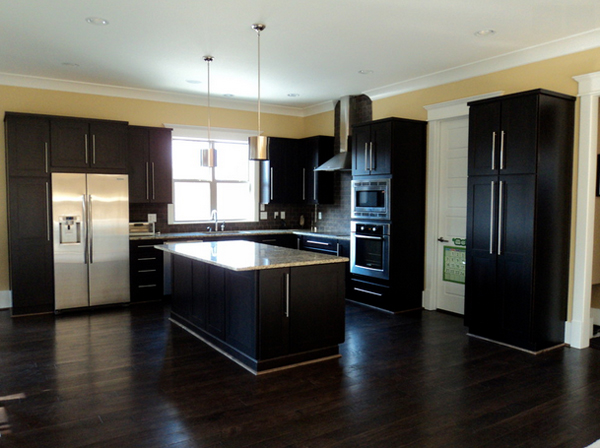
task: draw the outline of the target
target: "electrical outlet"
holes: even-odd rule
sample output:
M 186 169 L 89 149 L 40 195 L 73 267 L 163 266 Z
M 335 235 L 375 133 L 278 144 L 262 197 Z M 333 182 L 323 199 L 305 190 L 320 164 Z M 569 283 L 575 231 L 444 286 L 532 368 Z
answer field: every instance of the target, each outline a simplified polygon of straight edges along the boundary
M 260 204 L 260 211 L 266 211 L 266 209 L 265 204 Z
M 148 214 L 148 222 L 152 223 L 156 223 L 157 221 L 157 214 Z
M 322 220 L 322 212 L 318 212 L 318 220 Z
M 274 219 L 278 219 L 279 217 L 279 213 L 280 212 L 276 211 L 274 213 Z
M 286 213 L 285 211 L 281 211 L 280 214 L 281 219 L 285 219 Z
M 260 218 L 261 220 L 265 220 L 268 219 L 268 212 L 264 211 L 266 212 L 260 212 Z

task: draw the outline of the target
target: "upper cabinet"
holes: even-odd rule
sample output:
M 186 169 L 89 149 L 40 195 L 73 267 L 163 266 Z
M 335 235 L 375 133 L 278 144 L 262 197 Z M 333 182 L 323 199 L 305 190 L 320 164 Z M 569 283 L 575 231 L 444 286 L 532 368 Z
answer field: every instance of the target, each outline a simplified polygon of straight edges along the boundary
M 333 156 L 333 137 L 316 136 L 303 139 L 294 139 L 269 137 L 269 160 L 261 162 L 261 168 L 260 191 L 261 203 L 296 204 L 304 203 L 306 204 L 333 203 L 333 172 L 315 172 L 314 169 Z
M 129 162 L 128 166 L 129 178 L 129 203 L 172 203 L 172 173 L 171 128 L 160 128 L 136 126 L 129 126 L 128 135 L 128 152 Z
M 127 123 L 118 121 L 90 120 L 74 118 L 57 118 L 50 119 L 51 133 L 51 167 L 55 170 L 72 171 L 89 170 L 95 172 L 127 172 Z
M 469 132 L 469 175 L 514 174 L 531 174 L 536 172 L 538 157 L 537 149 L 539 140 L 546 137 L 540 133 L 540 120 L 549 121 L 561 131 L 567 124 L 564 120 L 559 119 L 558 114 L 548 107 L 544 98 L 555 95 L 541 89 L 474 103 L 470 105 Z
M 7 113 L 5 117 L 5 124 L 7 148 L 7 167 L 9 176 L 43 176 L 47 177 L 49 175 L 50 139 L 50 123 L 48 117 L 42 117 Z

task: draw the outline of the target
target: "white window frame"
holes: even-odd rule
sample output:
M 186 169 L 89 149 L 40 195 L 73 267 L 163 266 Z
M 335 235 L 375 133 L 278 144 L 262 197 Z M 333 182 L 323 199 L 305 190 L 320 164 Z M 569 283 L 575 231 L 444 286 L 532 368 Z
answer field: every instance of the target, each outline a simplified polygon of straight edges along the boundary
M 249 171 L 249 181 L 254 203 L 252 216 L 248 219 L 230 220 L 225 222 L 257 222 L 259 219 L 260 186 L 259 182 L 260 178 L 260 162 L 250 161 L 251 167 Z M 173 129 L 172 134 L 172 139 L 179 139 L 207 141 L 208 137 L 208 128 L 204 127 L 170 124 L 165 124 L 165 127 Z M 250 130 L 219 128 L 215 128 L 211 127 L 211 139 L 214 141 L 219 141 L 239 143 L 247 143 L 249 135 L 254 135 L 257 131 Z M 204 224 L 213 223 L 209 220 L 177 222 L 174 219 L 174 204 L 168 204 L 168 225 L 175 225 Z M 175 180 L 172 181 L 174 186 Z

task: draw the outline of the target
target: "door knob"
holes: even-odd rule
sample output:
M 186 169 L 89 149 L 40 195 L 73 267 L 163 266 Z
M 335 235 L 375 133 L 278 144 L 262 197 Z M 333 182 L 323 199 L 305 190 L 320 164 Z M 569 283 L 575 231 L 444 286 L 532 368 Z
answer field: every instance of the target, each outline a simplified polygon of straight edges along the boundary
M 437 241 L 442 242 L 450 242 L 442 237 L 439 237 L 437 240 Z

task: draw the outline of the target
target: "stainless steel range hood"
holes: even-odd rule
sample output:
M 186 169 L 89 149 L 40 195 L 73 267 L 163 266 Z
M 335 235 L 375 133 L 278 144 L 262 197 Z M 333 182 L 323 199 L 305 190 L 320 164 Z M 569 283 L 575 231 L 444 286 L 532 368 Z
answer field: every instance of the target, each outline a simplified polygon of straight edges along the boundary
M 368 121 L 372 120 L 371 100 L 365 95 L 360 95 L 356 96 L 345 96 L 341 98 L 336 105 L 335 141 L 335 145 L 339 147 L 339 153 L 315 169 L 315 171 L 350 171 L 352 167 L 352 161 L 350 148 L 351 128 L 352 124 Z

